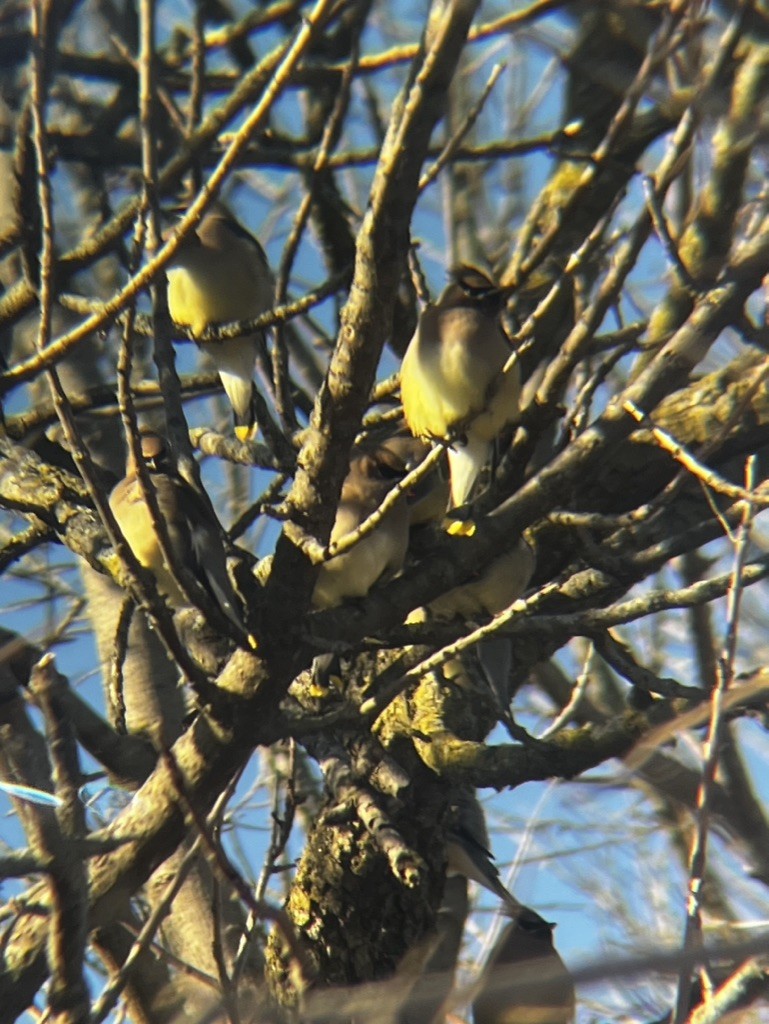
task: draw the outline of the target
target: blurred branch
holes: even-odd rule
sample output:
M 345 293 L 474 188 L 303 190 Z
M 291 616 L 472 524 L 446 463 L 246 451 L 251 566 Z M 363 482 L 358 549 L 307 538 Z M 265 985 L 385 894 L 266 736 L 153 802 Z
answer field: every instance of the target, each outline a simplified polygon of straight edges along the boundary
M 158 187 L 161 192 L 176 181 L 196 152 L 210 142 L 221 128 L 258 95 L 259 99 L 241 129 L 219 161 L 209 180 L 209 192 L 203 194 L 190 207 L 171 238 L 148 264 L 125 285 L 105 306 L 104 312 L 92 315 L 77 328 L 57 339 L 50 345 L 42 361 L 34 358 L 17 365 L 0 379 L 0 390 L 12 382 L 18 383 L 36 374 L 42 367 L 60 358 L 83 338 L 106 323 L 127 305 L 171 259 L 187 230 L 197 222 L 210 199 L 238 159 L 250 136 L 265 118 L 302 53 L 309 45 L 316 20 L 322 20 L 332 0 L 318 0 L 314 19 L 310 17 L 291 45 L 281 47 L 248 75 L 220 106 L 213 111 L 180 151 L 159 174 Z M 81 268 L 106 251 L 122 236 L 139 209 L 139 199 L 126 204 L 107 226 L 94 234 L 87 243 L 60 258 L 60 270 L 65 275 Z M 34 299 L 30 286 L 23 282 L 0 301 L 0 324 L 8 316 L 16 318 Z
M 690 857 L 687 915 L 683 939 L 684 954 L 700 943 L 701 923 L 700 893 L 707 856 L 709 825 L 709 795 L 715 779 L 720 757 L 720 738 L 724 725 L 723 715 L 728 691 L 733 682 L 740 608 L 743 595 L 744 574 L 754 514 L 754 505 L 749 499 L 745 504 L 740 528 L 734 541 L 734 559 L 730 582 L 725 637 L 716 665 L 716 683 L 711 695 L 711 710 L 708 734 L 703 752 L 702 778 L 698 794 L 696 814 L 696 830 Z M 689 977 L 683 970 L 679 977 L 673 1024 L 682 1024 L 686 1015 Z M 750 492 L 755 486 L 755 456 L 747 460 L 745 475 L 746 489 Z

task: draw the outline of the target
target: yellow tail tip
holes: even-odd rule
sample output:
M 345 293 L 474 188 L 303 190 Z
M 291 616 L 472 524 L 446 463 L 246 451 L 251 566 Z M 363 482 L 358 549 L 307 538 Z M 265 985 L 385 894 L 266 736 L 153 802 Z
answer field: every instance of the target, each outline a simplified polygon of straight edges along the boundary
M 249 645 L 253 651 L 258 650 L 258 641 L 251 633 L 247 634 L 247 638 Z
M 238 440 L 245 443 L 254 440 L 256 436 L 258 428 L 257 424 L 256 423 L 249 425 L 236 425 L 234 428 L 234 432 Z
M 460 520 L 448 518 L 443 523 L 444 530 L 451 536 L 472 537 L 476 531 L 476 524 L 472 519 L 468 520 Z
M 339 693 L 344 692 L 344 680 L 338 674 L 330 674 L 327 679 L 319 680 L 312 680 L 308 688 L 309 695 L 315 699 L 323 699 L 329 696 L 333 688 Z

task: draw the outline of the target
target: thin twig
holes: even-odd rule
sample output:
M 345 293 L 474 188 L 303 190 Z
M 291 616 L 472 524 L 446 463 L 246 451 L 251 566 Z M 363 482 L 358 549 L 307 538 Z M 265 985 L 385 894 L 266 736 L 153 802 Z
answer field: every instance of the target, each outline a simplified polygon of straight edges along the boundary
M 199 836 L 213 864 L 229 882 L 251 912 L 276 924 L 286 942 L 297 965 L 301 970 L 305 979 L 309 981 L 313 974 L 313 967 L 307 955 L 287 913 L 265 901 L 256 899 L 252 891 L 232 864 L 222 846 L 214 840 L 206 822 L 189 796 L 183 772 L 170 748 L 161 743 L 160 753 L 174 786 L 187 812 L 194 822 Z
M 560 731 L 574 718 L 585 695 L 591 676 L 592 665 L 595 653 L 594 643 L 590 640 L 580 674 L 573 688 L 569 699 L 557 716 L 537 737 L 538 740 L 547 740 Z
M 274 788 L 272 819 L 272 830 L 270 843 L 255 889 L 255 898 L 260 901 L 264 898 L 269 878 L 276 870 L 275 863 L 285 849 L 292 831 L 297 803 L 296 784 L 296 755 L 297 747 L 295 739 L 291 738 L 288 742 L 289 746 L 289 756 L 288 771 L 285 775 L 282 771 L 273 770 Z M 251 909 L 241 936 L 236 956 L 236 961 L 233 973 L 233 981 L 237 986 L 247 962 L 249 947 L 259 919 L 258 915 Z M 282 815 L 280 811 L 280 798 L 284 777 L 286 793 Z
M 716 600 L 729 592 L 732 574 L 727 573 L 674 590 L 664 588 L 601 608 L 570 614 L 545 614 L 530 618 L 523 629 L 544 640 L 581 635 L 591 638 L 605 630 L 632 622 L 663 611 L 691 607 Z M 519 601 L 489 623 L 438 652 L 440 663 L 471 644 L 492 634 L 517 636 L 522 631 L 521 625 L 515 621 L 519 614 L 538 606 L 546 598 L 563 594 L 565 589 L 576 589 L 584 600 L 591 595 L 578 580 L 572 577 L 564 582 L 548 583 L 525 601 Z M 445 637 L 453 628 L 448 624 L 443 628 L 414 626 L 391 632 L 391 642 L 420 644 L 433 642 L 436 636 Z M 753 585 L 769 577 L 769 555 L 745 564 L 742 577 L 743 586 Z M 695 699 L 701 692 L 693 687 L 680 691 Z M 366 647 L 381 648 L 381 642 L 371 641 Z M 373 697 L 365 706 L 374 710 L 375 703 Z M 430 663 L 427 668 L 436 667 Z
M 720 737 L 723 724 L 726 695 L 734 676 L 740 608 L 744 587 L 744 573 L 754 514 L 754 504 L 748 500 L 744 508 L 742 522 L 735 541 L 732 573 L 727 602 L 727 617 L 724 641 L 716 666 L 716 684 L 711 696 L 711 710 L 708 734 L 704 747 L 702 771 L 695 814 L 695 835 L 691 851 L 686 920 L 682 945 L 682 955 L 686 958 L 701 941 L 701 897 L 707 854 L 710 817 L 710 795 L 714 784 L 720 756 Z M 683 1024 L 686 1017 L 690 984 L 689 970 L 681 969 L 672 1024 Z M 746 491 L 751 494 L 755 487 L 756 455 L 747 460 L 745 476 Z
M 421 463 L 403 477 L 386 495 L 379 507 L 372 513 L 354 530 L 328 545 L 322 549 L 321 560 L 326 561 L 336 556 L 348 551 L 377 528 L 383 519 L 396 504 L 414 486 L 426 477 L 443 456 L 444 449 L 440 446 L 436 446 L 428 454 Z
M 131 598 L 126 595 L 121 604 L 116 625 L 112 655 L 110 659 L 108 681 L 108 697 L 111 722 L 116 732 L 122 735 L 127 735 L 127 726 L 125 697 L 123 687 L 123 670 L 128 648 L 130 627 L 133 616 L 134 604 Z
M 769 505 L 769 496 L 766 492 L 767 482 L 762 482 L 753 492 L 728 481 L 715 471 L 705 466 L 667 431 L 653 424 L 650 418 L 637 407 L 633 402 L 628 400 L 623 404 L 623 408 L 641 424 L 649 430 L 660 448 L 668 452 L 674 459 L 708 488 L 733 500 L 744 501 L 761 507 Z
M 503 62 L 494 65 L 488 80 L 478 99 L 470 108 L 457 129 L 446 143 L 444 148 L 430 168 L 423 173 L 419 182 L 419 192 L 424 191 L 438 176 L 443 169 L 451 160 L 459 149 L 462 141 L 472 129 L 481 113 L 486 102 L 500 76 L 507 66 Z
M 411 684 L 418 681 L 423 675 L 439 667 L 465 650 L 498 631 L 516 619 L 527 616 L 549 597 L 558 590 L 558 584 L 552 583 L 546 585 L 526 600 L 518 599 L 505 611 L 494 617 L 491 623 L 477 628 L 470 633 L 455 642 L 445 646 L 420 662 L 386 687 L 382 687 L 375 696 L 369 698 L 360 705 L 359 714 L 367 720 L 373 721 Z
M 277 858 L 281 856 L 287 845 L 293 825 L 296 803 L 295 773 L 296 769 L 296 741 L 292 737 L 287 741 L 289 746 L 289 769 L 285 779 L 286 795 L 281 814 L 280 799 L 284 779 L 283 772 L 274 771 L 274 788 L 272 818 L 272 828 L 270 842 L 256 886 L 255 893 L 257 900 L 264 897 L 269 879 L 274 871 Z M 241 951 L 247 941 L 247 934 L 244 934 L 241 944 Z
M 157 95 L 168 115 L 172 124 L 178 132 L 180 137 L 184 135 L 185 129 L 184 121 L 173 97 L 163 85 L 158 82 L 157 89 Z M 110 44 L 115 47 L 121 58 L 133 68 L 139 78 L 140 74 L 140 63 L 120 36 L 115 32 L 109 32 L 109 38 Z
M 412 242 L 408 250 L 408 266 L 410 277 L 418 299 L 424 306 L 430 302 L 430 293 L 426 277 L 420 263 L 418 252 L 419 246 L 419 242 Z M 399 375 L 395 374 L 389 380 L 399 383 Z M 388 382 L 383 382 L 377 385 L 377 389 L 381 386 L 385 386 Z M 386 397 L 384 392 L 381 397 Z
M 663 59 L 670 51 L 677 22 L 682 12 L 677 12 L 677 18 L 667 11 L 667 16 L 656 34 L 643 62 L 630 86 L 626 90 L 621 104 L 615 113 L 603 139 L 588 158 L 581 179 L 559 211 L 559 215 L 550 228 L 542 233 L 527 255 L 521 240 L 504 283 L 519 283 L 528 278 L 550 253 L 574 211 L 578 209 L 586 190 L 594 188 L 596 179 L 611 157 L 611 148 L 628 124 L 652 76 Z M 535 207 L 527 219 L 522 238 L 529 244 L 540 221 L 544 210 Z M 539 205 L 545 202 L 544 192 Z
M 278 307 L 285 302 L 290 273 L 315 200 L 320 177 L 327 170 L 332 149 L 338 143 L 344 118 L 349 105 L 352 84 L 358 59 L 357 39 L 353 46 L 351 57 L 344 70 L 338 95 L 324 129 L 309 176 L 309 183 L 295 216 L 283 252 L 275 283 L 275 303 Z M 281 324 L 277 324 L 274 334 L 273 367 L 273 386 L 278 412 L 284 426 L 293 429 L 297 427 L 296 414 L 291 400 L 288 356 Z
M 270 483 L 256 500 L 237 518 L 228 531 L 229 540 L 235 541 L 246 532 L 257 518 L 261 515 L 267 515 L 271 513 L 273 504 L 284 496 L 283 490 L 285 485 L 290 478 L 288 474 L 278 474 Z M 253 550 L 258 550 L 255 544 Z
M 647 206 L 659 239 L 682 287 L 693 296 L 698 295 L 699 291 L 696 284 L 684 263 L 676 243 L 673 239 L 665 217 L 664 212 L 654 185 L 653 179 L 645 175 L 642 180 Z
M 562 446 L 566 444 L 570 438 L 581 432 L 585 425 L 590 415 L 593 397 L 598 389 L 606 380 L 619 361 L 632 351 L 636 344 L 637 338 L 632 336 L 619 345 L 602 360 L 594 372 L 590 374 L 578 392 L 562 423 L 561 430 Z M 594 335 L 590 344 L 596 340 Z
M 484 40 L 492 36 L 513 31 L 555 10 L 569 6 L 575 0 L 535 0 L 529 7 L 499 17 L 490 22 L 472 28 L 468 34 L 468 43 Z M 405 44 L 380 53 L 363 58 L 360 63 L 360 71 L 369 73 L 401 63 L 408 63 L 417 56 L 420 47 L 416 44 Z
M 193 841 L 191 846 L 178 865 L 175 874 L 160 897 L 155 903 L 151 913 L 143 925 L 119 971 L 110 979 L 93 1005 L 89 1024 L 100 1024 L 114 1008 L 121 993 L 129 981 L 140 960 L 149 948 L 160 925 L 168 913 L 175 898 L 185 881 L 188 873 L 199 851 L 201 840 L 199 835 Z
M 213 957 L 216 964 L 222 1003 L 229 1024 L 240 1024 L 241 1019 L 237 999 L 237 986 L 233 975 L 230 970 L 223 931 L 223 921 L 224 911 L 221 875 L 217 872 L 212 872 L 212 909 L 213 925 L 212 948 Z M 220 811 L 211 822 L 211 834 L 217 845 L 221 846 L 222 839 L 221 824 L 225 807 L 223 802 Z
M 648 237 L 649 225 L 648 217 L 644 214 L 638 217 L 618 255 L 613 261 L 593 300 L 581 318 L 577 321 L 549 366 L 533 401 L 543 406 L 560 401 L 568 377 L 590 343 L 608 311 L 617 300 L 628 276 L 635 266 L 640 252 Z M 599 221 L 576 252 L 570 257 L 564 272 L 574 276 L 577 271 L 587 267 L 600 246 L 606 229 L 621 198 L 617 196 L 606 213 Z M 531 331 L 533 336 L 535 328 L 544 311 L 541 303 L 519 333 L 525 336 L 525 331 Z M 550 293 L 543 302 L 560 293 L 563 280 L 559 277 L 553 285 Z
M 20 382 L 61 360 L 73 347 L 92 334 L 101 330 L 158 276 L 173 258 L 182 241 L 196 226 L 226 179 L 237 164 L 241 153 L 254 133 L 262 126 L 274 103 L 289 81 L 296 67 L 313 40 L 318 29 L 333 7 L 337 0 L 317 0 L 314 8 L 303 20 L 302 24 L 259 99 L 221 158 L 206 184 L 180 220 L 178 228 L 152 259 L 136 274 L 106 303 L 102 312 L 89 317 L 70 331 L 53 340 L 33 357 L 21 363 L 4 375 L 5 379 Z
M 692 699 L 705 698 L 708 694 L 703 690 L 694 686 L 686 686 L 671 678 L 662 678 L 643 665 L 638 664 L 631 651 L 612 630 L 607 630 L 595 637 L 593 642 L 596 650 L 611 668 L 635 687 L 647 693 L 656 694 L 672 699 L 677 698 Z
M 35 667 L 31 680 L 36 685 L 46 720 L 48 743 L 57 795 L 61 801 L 55 812 L 58 829 L 48 833 L 54 842 L 47 851 L 52 857 L 50 887 L 52 904 L 48 942 L 48 959 L 51 973 L 50 1008 L 59 1024 L 77 1024 L 89 1016 L 89 996 L 84 974 L 87 933 L 88 890 L 84 863 L 74 855 L 70 844 L 85 835 L 85 820 L 79 798 L 80 773 L 74 733 L 53 692 L 56 683 L 53 655 L 49 653 Z M 46 130 L 47 82 L 47 54 L 54 49 L 47 32 L 54 22 L 54 7 L 51 0 L 34 0 L 31 6 L 31 27 L 33 42 L 32 80 L 31 86 L 33 138 L 37 173 L 38 201 L 42 227 L 40 262 L 40 320 L 37 338 L 38 352 L 46 348 L 50 338 L 54 293 L 55 254 L 54 247 L 53 194 L 50 178 Z M 48 376 L 54 401 L 68 440 L 82 445 L 62 386 L 55 368 L 50 368 Z
M 197 3 L 194 7 L 193 26 L 193 38 L 191 58 L 191 77 L 186 124 L 186 132 L 188 136 L 192 135 L 200 123 L 205 91 L 206 49 L 204 36 L 205 22 L 205 6 Z M 200 189 L 202 176 L 200 163 L 197 159 L 192 165 L 191 171 L 192 181 L 191 191 L 195 193 Z
M 274 307 L 250 319 L 209 326 L 200 337 L 206 341 L 219 341 L 250 333 L 254 333 L 291 320 L 303 315 L 338 291 L 349 276 L 349 271 L 345 270 L 334 275 L 325 282 L 296 299 Z M 81 315 L 99 315 L 107 313 L 107 305 L 104 301 L 66 293 L 58 296 L 58 301 L 63 307 Z M 135 314 L 135 328 L 138 335 L 150 338 L 154 337 L 155 327 L 152 316 Z M 179 325 L 174 325 L 174 340 L 192 343 L 196 341 L 190 329 Z M 122 322 L 127 315 L 124 310 L 114 315 L 115 322 Z
M 136 295 L 127 305 L 116 369 L 118 406 L 124 426 L 127 445 L 133 459 L 140 488 L 163 556 L 175 576 L 185 576 L 178 569 L 166 523 L 159 509 L 155 487 L 142 457 L 139 427 L 131 385 L 133 358 L 133 321 Z M 151 0 L 142 0 L 140 7 L 140 117 L 144 192 L 136 220 L 131 258 L 131 271 L 135 272 L 142 258 L 146 233 L 146 221 L 154 202 L 156 173 L 155 145 L 153 128 L 154 6 Z M 155 579 L 150 573 L 142 571 L 107 502 L 96 507 L 102 516 L 108 535 L 127 571 L 132 591 L 156 625 L 158 634 L 172 658 L 190 681 L 200 680 L 201 674 L 180 642 L 169 611 L 158 592 Z M 189 594 L 183 578 L 179 585 L 188 601 L 195 605 L 194 597 Z

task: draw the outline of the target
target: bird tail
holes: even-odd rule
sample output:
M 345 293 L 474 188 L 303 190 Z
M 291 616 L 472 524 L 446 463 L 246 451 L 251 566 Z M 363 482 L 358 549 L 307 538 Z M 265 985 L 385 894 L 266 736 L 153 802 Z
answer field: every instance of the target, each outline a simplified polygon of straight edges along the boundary
M 447 868 L 449 872 L 459 874 L 479 884 L 502 900 L 507 914 L 516 918 L 522 910 L 522 905 L 503 884 L 498 870 L 493 861 L 492 856 L 474 836 L 460 826 L 451 830 L 447 845 Z
M 491 455 L 492 445 L 489 441 L 470 435 L 464 443 L 456 442 L 455 446 L 449 448 L 448 455 L 450 475 L 451 506 L 456 507 L 465 504 L 481 471 Z
M 258 431 L 258 424 L 256 416 L 254 397 L 255 384 L 251 382 L 251 396 L 247 413 L 243 415 L 234 410 L 234 432 L 236 436 L 241 442 L 252 441 L 256 438 Z
M 251 648 L 256 649 L 256 640 L 250 632 L 244 617 L 239 608 L 231 586 L 222 586 L 221 581 L 211 578 L 208 582 L 217 601 L 219 608 L 236 630 L 246 637 Z
M 207 559 L 204 564 L 204 588 L 213 599 L 218 609 L 235 628 L 237 632 L 243 635 L 247 640 L 251 648 L 255 650 L 257 646 L 257 642 L 249 630 L 244 613 L 231 582 L 227 567 L 226 558 L 223 551 L 220 559 L 213 552 L 209 551 Z
M 253 375 L 256 356 L 256 339 L 249 337 L 239 337 L 214 343 L 205 344 L 200 347 L 212 358 L 234 412 L 235 435 L 242 441 L 254 439 L 257 431 L 253 393 L 254 386 Z
M 510 678 L 512 670 L 512 640 L 508 637 L 491 635 L 478 643 L 477 648 L 478 661 L 487 684 L 499 703 L 501 710 L 507 711 L 510 704 Z

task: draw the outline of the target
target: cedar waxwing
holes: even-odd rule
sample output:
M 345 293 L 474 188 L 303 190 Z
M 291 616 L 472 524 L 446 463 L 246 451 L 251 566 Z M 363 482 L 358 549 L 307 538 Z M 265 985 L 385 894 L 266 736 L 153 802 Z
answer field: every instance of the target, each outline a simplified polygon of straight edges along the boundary
M 455 793 L 453 811 L 454 817 L 447 844 L 447 873 L 463 875 L 477 882 L 501 898 L 511 919 L 488 958 L 482 977 L 480 990 L 473 1003 L 474 1024 L 570 1024 L 575 1014 L 575 993 L 570 974 L 554 947 L 552 936 L 554 925 L 518 901 L 503 885 L 488 848 L 488 837 L 483 810 L 473 790 L 459 788 Z
M 441 520 L 446 510 L 449 497 L 449 483 L 443 459 L 423 479 L 409 489 L 407 496 L 410 526 L 414 527 Z M 404 472 L 409 472 L 418 467 L 430 453 L 432 447 L 424 441 L 408 434 L 395 434 L 381 441 L 381 447 L 393 453 L 403 464 Z
M 214 203 L 176 253 L 167 271 L 169 312 L 175 322 L 190 329 L 196 341 L 208 327 L 256 317 L 271 308 L 273 297 L 273 280 L 264 251 L 259 243 L 230 213 L 221 203 Z M 234 411 L 235 433 L 240 440 L 252 440 L 257 430 L 253 391 L 253 375 L 259 335 L 245 335 L 230 339 L 200 344 L 201 349 L 212 358 Z
M 514 547 L 500 555 L 475 578 L 438 596 L 425 608 L 417 608 L 408 615 L 407 622 L 417 623 L 435 619 L 442 620 L 460 618 L 468 622 L 475 622 L 487 615 L 492 617 L 507 608 L 524 593 L 535 566 L 534 552 L 524 538 L 519 538 Z M 512 643 L 510 637 L 491 635 L 478 642 L 476 649 L 479 666 L 503 713 L 509 706 L 509 684 L 512 667 Z M 443 672 L 446 679 L 459 675 L 454 658 L 444 665 Z
M 405 494 L 392 507 L 375 529 L 349 550 L 331 558 L 322 565 L 316 582 L 312 601 L 315 608 L 322 609 L 334 607 L 347 598 L 364 597 L 376 582 L 396 575 L 402 568 L 408 543 L 408 512 Z M 335 521 L 331 534 L 331 543 L 356 530 L 379 506 L 386 495 L 405 474 L 406 470 L 401 460 L 385 449 L 353 454 L 348 474 L 343 484 Z
M 188 482 L 181 477 L 170 458 L 164 439 L 151 431 L 141 435 L 142 456 L 155 490 L 159 510 L 164 519 L 175 561 L 189 571 L 205 590 L 212 601 L 240 634 L 248 635 L 228 573 L 220 526 L 204 501 Z M 133 457 L 129 451 L 125 477 L 114 487 L 109 500 L 111 509 L 123 534 L 139 563 L 153 572 L 160 591 L 175 609 L 190 605 L 164 557 L 141 486 Z
M 476 882 L 501 899 L 508 914 L 516 917 L 523 908 L 521 903 L 511 894 L 503 884 L 488 847 L 489 840 L 482 808 L 473 790 L 458 789 L 454 797 L 452 812 L 453 818 L 449 831 L 446 849 L 448 875 L 459 875 Z
M 450 442 L 448 453 L 451 489 L 451 505 L 456 508 L 467 501 L 478 476 L 491 455 L 492 443 L 502 429 L 517 419 L 520 387 L 520 370 L 516 361 L 504 374 L 503 369 L 512 353 L 512 348 L 500 325 L 500 316 L 507 294 L 487 274 L 475 267 L 461 265 L 450 272 L 452 279 L 435 304 L 429 304 L 421 313 L 416 331 L 405 353 L 401 368 L 401 394 L 405 419 L 414 436 Z
M 574 985 L 569 972 L 553 944 L 553 926 L 528 907 L 522 907 L 505 928 L 490 955 L 483 972 L 480 989 L 473 1003 L 473 1024 L 572 1024 L 576 1011 Z
M 407 618 L 407 622 L 420 622 L 431 619 L 448 620 L 454 618 L 475 621 L 487 615 L 492 617 L 507 608 L 524 593 L 535 567 L 534 553 L 527 541 L 520 537 L 511 549 L 503 552 L 488 566 L 473 579 L 435 598 L 428 607 L 415 609 Z M 512 645 L 509 637 L 491 636 L 479 642 L 476 648 L 478 663 L 504 714 L 509 704 L 509 683 L 512 666 Z M 441 520 L 445 511 L 448 490 L 439 466 L 408 492 L 410 526 Z M 409 471 L 422 461 L 429 450 L 427 445 L 417 439 L 397 435 L 381 442 L 381 447 L 386 447 L 400 457 Z M 443 672 L 445 679 L 457 682 L 464 673 L 461 660 L 453 659 L 444 666 Z
M 511 549 L 503 552 L 475 578 L 434 599 L 429 606 L 431 617 L 442 619 L 461 617 L 467 620 L 474 620 L 480 615 L 494 616 L 507 608 L 524 593 L 535 568 L 535 557 L 531 545 L 522 537 Z M 440 464 L 408 492 L 409 525 L 413 527 L 442 520 L 449 495 L 449 486 Z M 404 475 L 418 466 L 430 452 L 430 446 L 419 438 L 396 434 L 379 442 L 378 448 L 390 451 L 402 463 Z
M 522 536 L 511 549 L 497 556 L 477 577 L 450 590 L 432 601 L 429 606 L 432 616 L 439 619 L 462 618 L 468 621 L 476 620 L 479 615 L 494 616 L 507 608 L 523 594 L 534 571 L 535 561 L 533 550 Z

